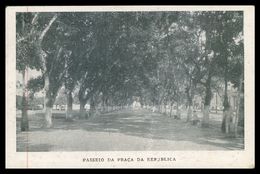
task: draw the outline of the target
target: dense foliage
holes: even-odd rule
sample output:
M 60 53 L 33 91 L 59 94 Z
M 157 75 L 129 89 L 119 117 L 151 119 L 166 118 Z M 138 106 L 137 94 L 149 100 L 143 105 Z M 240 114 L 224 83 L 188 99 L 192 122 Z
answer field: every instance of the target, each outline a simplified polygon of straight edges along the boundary
M 97 106 L 129 105 L 135 100 L 139 100 L 142 106 L 156 106 L 160 111 L 162 106 L 185 104 L 189 109 L 187 121 L 192 118 L 191 111 L 193 104 L 194 96 L 199 95 L 203 100 L 205 109 L 203 121 L 203 126 L 208 126 L 209 114 L 207 108 L 211 102 L 213 90 L 218 89 L 226 92 L 227 83 L 231 83 L 237 89 L 238 93 L 242 93 L 243 75 L 243 13 L 234 11 L 218 11 L 206 12 L 103 12 L 69 13 L 17 13 L 17 70 L 24 71 L 27 67 L 41 71 L 43 76 L 31 80 L 25 85 L 33 93 L 45 89 L 46 106 L 51 108 L 54 103 L 59 90 L 64 85 L 66 89 L 64 95 L 68 95 L 69 106 L 73 101 L 75 90 L 82 110 L 88 102 L 94 111 Z M 225 99 L 224 107 L 228 106 Z M 229 97 L 225 92 L 225 98 Z

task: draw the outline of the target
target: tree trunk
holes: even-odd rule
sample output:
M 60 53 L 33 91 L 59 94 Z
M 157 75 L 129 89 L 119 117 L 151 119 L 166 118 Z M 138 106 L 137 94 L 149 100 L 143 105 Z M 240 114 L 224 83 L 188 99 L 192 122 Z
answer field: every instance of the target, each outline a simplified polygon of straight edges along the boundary
M 84 99 L 85 91 L 85 89 L 83 85 L 81 83 L 81 85 L 78 95 L 78 99 L 80 103 L 80 109 L 79 118 L 81 119 L 85 119 L 86 117 L 85 106 L 87 101 L 85 97 Z
M 81 100 L 80 101 L 80 117 L 81 119 L 85 119 L 85 115 L 86 113 L 85 112 L 85 108 L 86 102 Z
M 225 89 L 225 92 L 223 105 L 224 109 L 223 110 L 223 116 L 221 130 L 224 133 L 229 133 L 229 129 L 226 129 L 230 126 L 231 114 L 232 114 L 230 105 L 228 99 L 227 89 Z
M 221 130 L 222 132 L 227 134 L 228 133 L 230 132 L 229 128 L 231 123 L 230 120 L 231 122 L 231 113 L 232 115 L 230 104 L 228 98 L 228 90 L 227 92 L 228 84 L 227 74 L 228 72 L 228 61 L 226 51 L 224 47 L 224 59 L 225 57 L 224 78 L 225 82 L 224 83 L 225 87 L 224 85 L 224 97 L 223 108 L 224 106 L 223 112 L 223 116 Z
M 46 105 L 45 110 L 45 127 L 47 128 L 51 128 L 53 126 L 52 123 L 52 107 Z
M 45 81 L 44 82 L 45 98 L 45 123 L 44 127 L 48 128 L 52 127 L 52 112 L 53 102 L 54 104 L 53 99 L 53 95 L 51 94 L 50 87 L 50 78 L 48 74 L 49 73 L 45 73 L 44 78 Z
M 239 85 L 238 89 L 237 104 L 236 112 L 235 123 L 235 127 L 234 134 L 235 132 L 235 137 L 237 137 L 239 132 L 238 131 L 238 127 L 239 125 L 244 128 L 244 101 L 243 84 L 242 79 L 241 77 L 240 79 Z M 242 133 L 244 136 L 244 131 Z M 243 124 L 238 124 L 241 123 Z M 242 75 L 240 76 L 242 77 Z
M 40 60 L 42 64 L 42 72 L 44 75 L 44 80 L 45 102 L 44 100 L 45 108 L 45 122 L 44 127 L 48 128 L 52 127 L 52 109 L 54 100 L 56 96 L 56 93 L 54 96 L 54 91 L 50 91 L 50 79 L 49 75 L 47 71 L 47 63 L 45 58 L 46 54 L 44 50 L 42 48 L 42 41 L 46 34 L 49 30 L 51 26 L 57 18 L 58 16 L 56 13 L 51 19 L 48 24 L 45 25 L 45 27 L 41 33 L 35 45 L 36 47 L 37 53 L 39 56 Z
M 227 79 L 225 75 L 225 86 L 224 97 L 223 108 L 224 106 L 223 112 L 223 116 L 221 130 L 223 133 L 227 134 L 231 133 L 232 116 L 232 109 L 229 102 L 228 97 L 227 88 L 228 84 L 227 83 Z
M 27 110 L 28 104 L 26 97 L 26 96 L 23 95 L 22 100 L 22 110 L 21 125 L 21 131 L 28 131 L 29 129 L 29 125 L 28 114 Z
M 104 113 L 105 113 L 105 99 L 104 95 L 102 95 L 102 99 L 101 112 Z
M 204 127 L 209 127 L 209 119 L 210 105 L 212 96 L 211 87 L 211 75 L 210 72 L 206 83 L 206 92 L 204 105 L 203 116 L 202 122 L 201 126 Z
M 28 131 L 29 129 L 28 113 L 28 108 L 27 93 L 26 87 L 27 81 L 26 73 L 27 69 L 25 68 L 26 69 L 22 72 L 23 82 L 23 89 L 22 104 L 22 110 L 21 125 L 21 131 Z
M 48 94 L 46 94 L 45 99 L 45 123 L 44 127 L 48 128 L 52 127 L 52 108 L 53 104 L 51 96 Z M 48 91 L 47 93 L 49 93 Z
M 216 113 L 218 113 L 218 99 L 217 101 L 218 96 L 217 93 L 215 95 L 216 99 L 215 103 L 216 101 L 215 105 Z
M 225 124 L 229 124 L 227 122 L 228 119 L 227 118 L 228 115 L 227 115 L 230 105 L 228 100 L 227 87 L 228 86 L 227 81 L 227 76 L 226 72 L 227 74 L 226 70 L 227 71 L 225 67 L 225 73 L 224 77 L 225 75 L 224 91 L 224 95 L 223 108 L 224 106 L 223 113 L 222 124 L 221 129 L 223 133 L 227 133 L 226 126 L 229 126 Z
M 170 114 L 169 114 L 171 118 L 172 114 L 172 110 L 173 102 L 171 102 L 170 109 Z
M 181 115 L 179 107 L 179 101 L 177 101 L 177 106 L 176 107 L 177 111 L 176 109 L 176 114 L 178 119 L 181 119 Z
M 22 83 L 23 90 L 22 103 L 22 107 L 21 124 L 21 131 L 28 131 L 29 129 L 28 113 L 27 109 L 28 110 L 27 92 L 26 85 L 27 87 L 27 67 L 25 66 L 22 72 L 22 79 L 23 77 L 22 81 L 23 85 Z M 24 16 L 22 13 L 22 33 L 25 34 L 26 34 L 25 31 L 25 23 Z
M 190 122 L 192 117 L 192 105 L 189 104 L 188 107 L 187 115 L 187 119 L 186 122 Z
M 105 102 L 105 112 L 109 112 L 108 97 L 107 99 L 106 97 Z
M 192 99 L 190 94 L 189 93 L 188 102 L 188 107 L 187 114 L 187 118 L 186 122 L 190 122 L 192 118 Z
M 96 109 L 94 97 L 93 95 L 90 99 L 90 112 L 89 110 L 90 116 L 95 116 L 96 112 Z
M 190 122 L 192 117 L 192 100 L 191 87 L 188 88 L 187 87 L 186 92 L 188 103 L 187 118 L 186 122 Z M 191 82 L 190 81 L 190 86 L 191 86 Z
M 45 97 L 45 123 L 44 127 L 48 128 L 52 127 L 52 112 L 53 102 L 51 96 L 47 94 Z
M 209 105 L 205 105 L 203 111 L 203 112 L 202 127 L 206 127 L 205 128 L 209 127 L 209 116 L 210 106 Z
M 67 107 L 66 116 L 66 120 L 71 121 L 72 121 L 72 113 L 73 107 L 72 109 L 73 105 L 73 100 L 72 93 L 73 92 L 69 91 L 67 93 Z
M 230 106 L 229 108 L 225 108 L 227 109 L 223 111 L 224 124 L 222 124 L 223 127 L 221 128 L 225 130 L 221 130 L 224 132 L 222 133 L 228 134 L 232 133 L 233 130 L 231 129 L 232 121 L 232 110 Z
M 167 104 L 164 104 L 164 114 L 167 115 Z

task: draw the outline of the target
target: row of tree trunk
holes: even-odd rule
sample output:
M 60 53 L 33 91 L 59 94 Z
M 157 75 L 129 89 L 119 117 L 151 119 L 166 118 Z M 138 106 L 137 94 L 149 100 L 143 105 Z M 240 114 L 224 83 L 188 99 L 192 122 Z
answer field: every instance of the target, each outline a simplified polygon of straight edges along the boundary
M 243 128 L 244 114 L 244 106 L 243 81 L 241 77 L 240 80 L 239 86 L 237 92 L 236 109 L 234 114 L 234 110 L 230 105 L 228 98 L 227 85 L 228 87 L 227 80 L 228 79 L 225 79 L 224 100 L 223 104 L 224 108 L 223 113 L 223 117 L 221 129 L 223 133 L 227 134 L 228 136 L 232 136 L 236 137 L 240 134 L 243 134 L 244 132 L 239 132 L 239 128 Z M 211 84 L 211 75 L 209 74 L 208 78 L 205 84 L 206 89 L 205 94 L 204 107 L 202 110 L 203 116 L 201 122 L 201 126 L 207 129 L 210 125 L 210 105 L 212 97 Z M 185 121 L 189 122 L 195 119 L 199 119 L 197 117 L 193 116 L 193 96 L 192 92 L 190 88 L 186 90 L 187 98 L 187 120 Z M 155 110 L 151 108 L 156 108 L 159 113 L 168 114 L 167 111 L 167 106 L 161 102 L 162 103 L 157 106 L 150 107 L 151 110 L 155 111 Z M 179 117 L 180 113 L 179 104 L 177 101 L 177 108 L 176 106 L 177 111 L 175 115 L 175 116 Z M 171 102 L 169 116 L 172 116 L 172 109 L 174 102 Z

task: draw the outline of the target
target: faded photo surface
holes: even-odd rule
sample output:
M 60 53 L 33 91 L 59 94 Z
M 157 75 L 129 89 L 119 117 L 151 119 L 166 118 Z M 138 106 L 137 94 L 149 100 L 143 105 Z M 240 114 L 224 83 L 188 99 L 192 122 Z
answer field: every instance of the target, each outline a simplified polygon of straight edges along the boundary
M 89 167 L 179 167 L 235 167 L 250 168 L 254 167 L 254 51 L 254 8 L 249 6 L 227 7 L 196 7 L 199 9 L 188 7 L 141 7 L 66 7 L 59 11 L 52 7 L 10 7 L 7 11 L 7 27 L 9 26 L 6 36 L 7 62 L 7 88 L 6 141 L 7 147 L 6 151 L 7 167 L 31 168 L 44 167 L 80 168 Z

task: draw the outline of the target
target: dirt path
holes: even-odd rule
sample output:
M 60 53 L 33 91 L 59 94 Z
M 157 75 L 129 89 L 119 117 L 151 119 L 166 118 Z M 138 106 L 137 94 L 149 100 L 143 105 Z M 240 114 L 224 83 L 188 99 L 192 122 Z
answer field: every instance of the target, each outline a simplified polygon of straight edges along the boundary
M 232 150 L 243 149 L 243 143 L 242 139 L 228 139 L 216 128 L 202 128 L 198 126 L 193 126 L 184 122 L 184 120 L 175 120 L 172 118 L 156 113 L 152 113 L 145 110 L 124 110 L 102 115 L 86 120 L 76 120 L 73 122 L 67 122 L 62 118 L 54 120 L 54 128 L 50 129 L 41 129 L 38 122 L 41 121 L 40 116 L 35 115 L 33 116 L 39 118 L 33 123 L 34 117 L 31 118 L 31 131 L 25 133 L 17 132 L 17 150 L 20 151 L 43 151 L 115 151 L 135 151 L 158 150 L 162 151 L 171 150 Z

